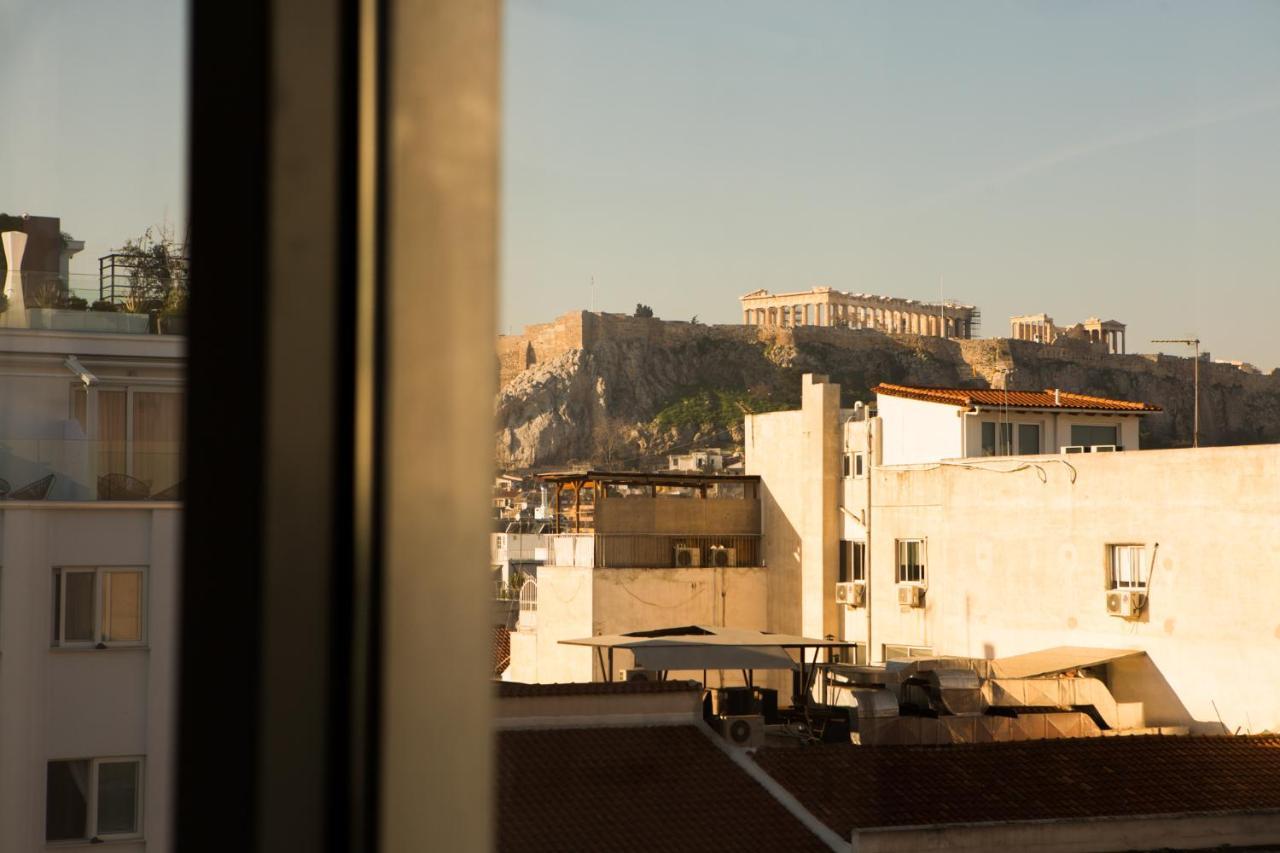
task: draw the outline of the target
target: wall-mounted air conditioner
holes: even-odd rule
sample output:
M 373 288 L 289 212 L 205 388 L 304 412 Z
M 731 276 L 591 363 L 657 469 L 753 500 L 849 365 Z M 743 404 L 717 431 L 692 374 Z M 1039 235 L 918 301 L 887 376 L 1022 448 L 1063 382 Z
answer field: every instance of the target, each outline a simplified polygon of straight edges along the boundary
M 736 549 L 731 547 L 721 546 L 712 546 L 709 550 L 710 565 L 717 567 L 733 567 L 737 565 L 736 554 Z
M 865 584 L 861 581 L 836 583 L 836 602 L 847 607 L 856 608 L 865 606 Z
M 1123 618 L 1131 618 L 1139 615 L 1145 603 L 1145 593 L 1131 590 L 1114 589 L 1107 592 L 1105 601 L 1107 614 Z
M 655 681 L 659 681 L 659 676 L 658 671 L 641 668 L 626 668 L 618 670 L 618 681 L 624 682 Z
M 744 715 L 742 716 L 724 716 L 715 718 L 715 726 L 722 736 L 733 745 L 745 748 L 756 748 L 764 745 L 765 737 L 765 725 L 763 715 Z
M 898 601 L 900 606 L 915 608 L 923 607 L 924 599 L 924 588 L 918 585 L 910 584 L 898 586 Z
M 674 553 L 674 562 L 677 567 L 697 567 L 701 566 L 701 548 L 693 546 L 675 546 Z
M 1074 454 L 1087 452 L 1087 448 L 1084 446 L 1065 446 L 1060 449 L 1063 454 Z
M 1091 452 L 1095 453 L 1110 452 L 1117 452 L 1120 448 L 1115 445 L 1095 445 L 1091 447 Z

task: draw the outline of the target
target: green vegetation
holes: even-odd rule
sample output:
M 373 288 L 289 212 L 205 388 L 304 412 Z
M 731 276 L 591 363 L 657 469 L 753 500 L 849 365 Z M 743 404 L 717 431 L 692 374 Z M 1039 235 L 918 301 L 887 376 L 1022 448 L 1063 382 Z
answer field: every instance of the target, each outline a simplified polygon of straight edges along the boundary
M 661 410 L 653 420 L 653 425 L 660 430 L 667 430 L 673 427 L 694 429 L 707 426 L 725 429 L 741 422 L 744 414 L 774 411 L 788 407 L 784 402 L 774 400 L 762 394 L 744 390 L 708 389 L 695 389 L 687 392 L 678 399 Z

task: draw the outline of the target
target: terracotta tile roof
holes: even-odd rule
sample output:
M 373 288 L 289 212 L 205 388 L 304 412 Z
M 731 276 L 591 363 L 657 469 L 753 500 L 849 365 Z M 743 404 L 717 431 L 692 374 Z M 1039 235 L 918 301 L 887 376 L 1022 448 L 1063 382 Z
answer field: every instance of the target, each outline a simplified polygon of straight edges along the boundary
M 1132 736 L 935 747 L 893 747 L 821 746 L 803 750 L 766 749 L 756 752 L 757 762 L 835 832 L 847 838 L 854 829 L 887 826 L 1037 820 L 1242 810 L 1280 809 L 1280 735 L 1245 737 Z
M 998 389 L 942 388 L 881 383 L 871 390 L 875 393 L 918 400 L 968 407 L 979 406 L 1004 406 L 1029 408 L 1131 412 L 1160 412 L 1163 408 L 1152 404 L 1077 394 L 1056 389 L 1047 389 L 1043 391 L 1006 391 Z
M 498 771 L 498 850 L 537 853 L 544 851 L 736 851 L 751 850 L 828 851 L 826 846 L 693 725 L 645 727 L 503 731 L 497 735 Z
M 497 686 L 499 698 L 511 698 L 557 696 L 629 695 L 702 691 L 701 685 L 695 681 L 665 681 L 594 682 L 576 683 L 529 684 L 514 682 L 499 682 Z
M 493 677 L 499 677 L 508 668 L 510 661 L 510 631 L 503 625 L 497 625 L 492 627 L 493 635 L 492 649 L 493 659 Z

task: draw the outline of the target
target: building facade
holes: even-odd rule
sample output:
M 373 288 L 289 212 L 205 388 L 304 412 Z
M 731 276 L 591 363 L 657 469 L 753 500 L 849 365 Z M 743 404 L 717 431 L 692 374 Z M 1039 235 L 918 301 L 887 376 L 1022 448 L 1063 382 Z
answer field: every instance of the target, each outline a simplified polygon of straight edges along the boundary
M 1280 552 L 1280 446 L 1258 446 L 1086 454 L 1052 453 L 926 461 L 939 452 L 930 442 L 904 453 L 918 464 L 885 464 L 899 419 L 838 407 L 839 387 L 806 375 L 801 411 L 747 416 L 747 470 L 760 476 L 771 595 L 776 585 L 792 590 L 769 604 L 771 630 L 782 630 L 798 622 L 859 644 L 861 659 L 874 662 L 913 656 L 948 655 L 990 659 L 1060 646 L 1121 648 L 1147 652 L 1117 672 L 1117 702 L 1141 702 L 1147 725 L 1252 732 L 1280 729 L 1280 685 L 1254 675 L 1273 670 L 1280 632 L 1269 606 L 1280 594 L 1280 577 L 1274 571 Z M 956 412 L 945 427 L 955 432 Z
M 951 301 L 936 303 L 859 293 L 848 293 L 828 287 L 815 287 L 809 290 L 774 294 L 762 289 L 740 296 L 744 325 L 793 327 L 804 326 L 826 326 L 876 330 L 889 333 L 912 334 L 953 338 L 971 338 L 976 336 L 980 318 L 980 311 L 974 306 Z
M 171 848 L 172 770 L 181 517 L 185 344 L 181 337 L 148 333 L 148 322 L 83 329 L 84 311 L 45 308 L 21 313 L 23 236 L 4 234 L 9 304 L 0 323 L 0 850 L 94 849 L 99 841 L 128 853 Z

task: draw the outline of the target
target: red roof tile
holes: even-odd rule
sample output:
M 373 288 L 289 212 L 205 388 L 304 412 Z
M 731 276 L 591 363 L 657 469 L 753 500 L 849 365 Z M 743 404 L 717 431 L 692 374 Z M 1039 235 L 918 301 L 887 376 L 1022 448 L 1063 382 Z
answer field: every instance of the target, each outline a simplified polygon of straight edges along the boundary
M 944 388 L 909 386 L 881 383 L 872 389 L 874 393 L 925 401 L 968 407 L 978 406 L 1004 406 L 1030 408 L 1130 412 L 1160 412 L 1163 408 L 1152 404 L 1092 396 L 1051 389 L 1040 391 L 1025 391 L 994 389 Z
M 1130 736 L 933 747 L 893 747 L 821 746 L 803 750 L 765 749 L 755 753 L 757 762 L 835 832 L 846 838 L 856 828 L 890 826 L 1061 819 L 1243 810 L 1280 809 L 1280 735 L 1245 737 Z
M 639 728 L 606 728 L 503 731 L 498 736 L 498 850 L 525 853 L 573 851 L 742 851 L 747 850 L 828 851 L 826 846 L 694 726 L 656 726 Z
M 503 698 L 540 697 L 548 696 L 629 695 L 702 691 L 699 682 L 678 680 L 668 681 L 636 681 L 529 684 L 514 682 L 498 682 L 498 697 Z

